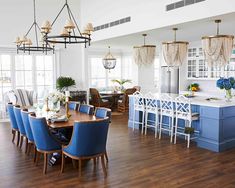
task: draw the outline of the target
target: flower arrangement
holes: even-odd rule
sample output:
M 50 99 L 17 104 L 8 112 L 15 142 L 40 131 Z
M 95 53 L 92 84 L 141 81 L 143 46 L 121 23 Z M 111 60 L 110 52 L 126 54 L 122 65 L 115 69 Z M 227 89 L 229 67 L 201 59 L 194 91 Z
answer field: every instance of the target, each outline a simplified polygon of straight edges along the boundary
M 58 91 L 54 91 L 56 92 L 49 93 L 49 94 L 46 98 L 53 103 L 56 103 L 60 101 L 60 102 L 64 103 L 66 99 L 66 96 L 62 93 Z
M 132 81 L 128 79 L 113 79 L 112 82 L 115 83 L 119 84 L 119 89 L 119 90 L 124 91 L 125 89 L 124 84 L 127 83 L 131 83 Z M 115 90 L 118 90 L 118 88 L 115 87 Z
M 196 92 L 200 90 L 199 85 L 198 83 L 193 83 L 189 85 L 188 88 L 189 91 Z
M 232 77 L 226 78 L 222 78 L 221 76 L 221 78 L 217 80 L 216 85 L 218 88 L 223 89 L 226 91 L 226 96 L 225 96 L 227 99 L 227 101 L 230 101 L 232 97 L 231 90 L 231 89 L 235 89 L 235 79 Z

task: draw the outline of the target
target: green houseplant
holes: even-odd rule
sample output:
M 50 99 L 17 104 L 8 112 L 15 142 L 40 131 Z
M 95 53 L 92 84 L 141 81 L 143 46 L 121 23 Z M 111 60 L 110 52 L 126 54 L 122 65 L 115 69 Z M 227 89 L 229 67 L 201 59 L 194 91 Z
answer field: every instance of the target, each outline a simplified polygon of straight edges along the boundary
M 129 83 L 133 82 L 129 79 L 113 79 L 112 82 L 115 83 L 119 84 L 121 92 L 122 91 L 126 90 L 125 89 L 124 85 L 125 83 Z
M 57 78 L 56 83 L 56 87 L 59 91 L 63 91 L 68 90 L 68 88 L 76 85 L 76 83 L 74 79 L 70 77 L 67 77 L 61 76 Z

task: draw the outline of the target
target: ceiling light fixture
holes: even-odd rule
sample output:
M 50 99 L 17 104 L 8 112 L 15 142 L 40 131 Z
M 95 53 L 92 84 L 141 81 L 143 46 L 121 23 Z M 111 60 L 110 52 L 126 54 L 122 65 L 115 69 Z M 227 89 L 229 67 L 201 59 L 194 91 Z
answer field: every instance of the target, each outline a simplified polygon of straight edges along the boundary
M 116 64 L 116 58 L 114 58 L 110 51 L 110 45 L 109 48 L 108 46 L 109 50 L 108 52 L 103 59 L 103 64 L 104 68 L 109 70 L 110 72 L 110 70 L 115 68 Z
M 178 29 L 179 28 L 175 28 L 171 29 L 174 31 L 174 41 L 167 42 L 163 42 L 162 45 L 163 56 L 165 61 L 168 66 L 181 66 L 187 56 L 188 44 L 190 44 L 186 41 L 176 41 L 176 33 Z
M 146 65 L 151 64 L 153 63 L 155 58 L 155 54 L 156 46 L 154 45 L 146 45 L 146 39 L 145 39 L 147 35 L 148 34 L 142 34 L 142 35 L 144 39 L 144 44 L 141 46 L 134 46 L 134 62 L 138 65 Z
M 50 43 L 57 43 L 64 44 L 66 49 L 68 43 L 69 44 L 84 43 L 86 48 L 87 44 L 87 42 L 90 47 L 91 36 L 90 38 L 92 31 L 93 33 L 94 29 L 91 23 L 88 23 L 85 28 L 83 33 L 81 33 L 81 32 L 76 21 L 74 16 L 71 10 L 69 4 L 68 6 L 67 0 L 65 0 L 65 3 L 62 8 L 57 15 L 51 25 L 49 21 L 45 21 L 42 26 L 41 28 L 43 35 L 44 33 L 44 38 L 45 42 Z M 53 26 L 57 20 L 58 18 L 65 8 L 67 9 L 68 17 L 68 19 L 62 31 L 59 35 L 48 35 L 50 34 Z
M 206 36 L 202 37 L 202 46 L 205 59 L 205 60 L 210 68 L 211 67 L 214 65 L 224 66 L 225 65 L 229 62 L 232 52 L 234 41 L 234 36 L 232 35 L 220 35 L 219 32 L 219 25 L 221 22 L 221 20 L 215 20 L 215 22 L 217 25 L 217 34 L 213 36 Z
M 48 51 L 53 51 L 54 54 L 54 45 L 53 43 L 51 44 L 43 40 L 43 36 L 41 36 L 42 40 L 40 41 L 41 45 L 39 45 L 38 36 L 39 35 L 41 35 L 41 31 L 40 28 L 37 23 L 36 19 L 36 15 L 35 0 L 33 0 L 34 14 L 34 19 L 33 23 L 30 27 L 26 34 L 22 37 L 17 37 L 15 42 L 17 47 L 17 53 L 18 55 L 19 51 L 28 52 L 30 55 L 30 52 L 42 52 L 46 54 L 47 54 Z M 33 43 L 31 39 L 30 40 L 29 36 L 31 32 L 33 28 L 34 29 L 35 41 L 36 45 L 33 45 Z

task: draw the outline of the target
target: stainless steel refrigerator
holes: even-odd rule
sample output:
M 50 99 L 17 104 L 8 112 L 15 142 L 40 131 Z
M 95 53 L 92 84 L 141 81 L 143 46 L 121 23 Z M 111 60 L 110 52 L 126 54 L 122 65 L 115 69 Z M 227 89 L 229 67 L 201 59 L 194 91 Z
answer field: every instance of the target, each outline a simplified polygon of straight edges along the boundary
M 179 69 L 178 67 L 174 67 L 162 66 L 161 69 L 161 93 L 172 93 L 179 94 Z

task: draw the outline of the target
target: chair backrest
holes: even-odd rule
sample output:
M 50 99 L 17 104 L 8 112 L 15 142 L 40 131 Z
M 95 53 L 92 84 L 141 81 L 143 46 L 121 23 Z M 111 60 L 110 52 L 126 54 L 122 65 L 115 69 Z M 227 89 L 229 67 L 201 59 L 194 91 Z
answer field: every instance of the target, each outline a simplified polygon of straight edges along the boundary
M 145 100 L 145 107 L 148 112 L 152 112 L 154 113 L 158 112 L 158 102 L 155 96 L 150 92 L 148 93 L 144 96 Z
M 21 112 L 21 108 L 19 107 L 14 106 L 14 108 L 13 108 L 16 120 L 18 127 L 19 130 L 22 135 L 26 135 L 25 129 L 22 119 Z
M 137 91 L 136 88 L 129 88 L 125 90 L 122 100 L 122 102 L 125 106 L 126 107 L 130 106 L 129 105 L 129 97 L 127 96 L 131 95 Z
M 48 129 L 48 126 L 45 118 L 43 117 L 38 118 L 31 115 L 29 115 L 29 119 L 30 125 L 32 131 L 35 144 L 38 150 L 46 151 L 50 151 L 62 149 L 59 143 L 53 138 Z
M 91 156 L 103 153 L 106 151 L 107 133 L 108 135 L 109 122 L 108 118 L 104 118 L 106 119 L 101 119 L 97 121 L 83 122 L 75 122 L 74 125 L 72 137 L 69 144 L 64 150 L 65 151 L 70 154 L 77 157 L 87 156 Z
M 23 122 L 26 134 L 27 137 L 29 141 L 34 142 L 34 140 L 31 128 L 29 121 L 29 116 L 30 112 L 29 112 L 22 110 L 21 111 L 22 120 Z
M 94 112 L 94 106 L 85 104 L 80 104 L 79 107 L 78 111 L 82 113 L 87 113 L 85 114 L 92 115 Z
M 189 99 L 182 95 L 181 95 L 175 98 L 175 107 L 176 115 L 179 116 L 181 117 L 179 118 L 188 119 L 190 118 L 192 114 L 191 109 L 191 103 L 190 99 Z
M 100 106 L 101 98 L 101 97 L 98 90 L 94 88 L 90 88 L 91 103 L 93 105 L 96 107 L 99 107 Z
M 16 120 L 13 108 L 14 108 L 13 104 L 9 103 L 7 105 L 7 109 L 9 116 L 11 124 L 12 129 L 18 130 L 18 126 Z
M 79 106 L 80 102 L 74 101 L 69 101 L 69 109 L 72 110 L 77 110 Z
M 173 117 L 174 113 L 174 103 L 172 97 L 167 94 L 161 94 L 160 99 L 160 106 L 161 114 L 164 115 L 170 116 Z
M 133 88 L 137 89 L 135 90 L 138 91 L 140 92 L 141 88 L 140 86 L 139 86 L 134 86 Z
M 95 109 L 95 113 L 94 113 L 96 117 L 103 118 L 109 117 L 110 119 L 111 113 L 111 109 L 102 107 L 96 107 Z
M 138 91 L 137 91 L 133 94 L 134 100 L 134 110 L 139 110 L 143 111 L 145 109 L 144 98 L 143 94 L 142 94 Z

